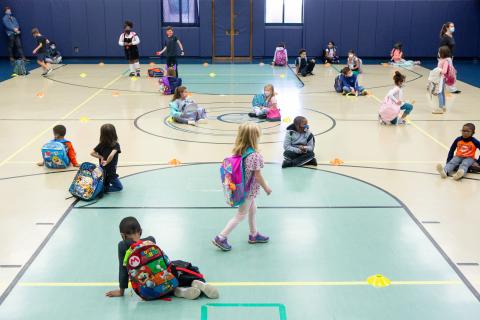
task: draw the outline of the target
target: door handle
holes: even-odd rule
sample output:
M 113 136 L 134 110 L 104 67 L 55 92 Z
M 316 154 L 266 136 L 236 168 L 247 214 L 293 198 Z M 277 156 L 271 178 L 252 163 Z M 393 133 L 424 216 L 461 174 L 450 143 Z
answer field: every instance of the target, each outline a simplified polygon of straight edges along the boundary
M 235 29 L 233 33 L 233 35 L 230 30 L 227 30 L 226 33 L 227 36 L 232 36 L 230 35 L 236 36 L 240 34 L 238 29 Z

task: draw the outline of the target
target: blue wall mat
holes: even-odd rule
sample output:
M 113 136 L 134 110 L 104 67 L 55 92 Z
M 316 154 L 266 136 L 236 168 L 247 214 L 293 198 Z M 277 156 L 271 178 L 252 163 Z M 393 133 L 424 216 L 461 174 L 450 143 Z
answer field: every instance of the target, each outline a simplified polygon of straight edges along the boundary
M 230 37 L 226 36 L 226 31 L 230 29 L 230 2 L 226 1 L 220 1 L 216 0 L 218 1 L 214 1 L 215 37 L 215 55 L 220 57 L 223 56 L 230 56 Z
M 472 0 L 304 0 L 304 26 L 274 27 L 265 25 L 265 0 L 253 0 L 253 56 L 270 56 L 277 42 L 285 41 L 291 56 L 301 47 L 307 48 L 310 56 L 320 55 L 328 40 L 335 40 L 340 54 L 344 57 L 350 48 L 356 49 L 361 57 L 387 57 L 394 42 L 401 41 L 404 45 L 406 56 L 434 56 L 438 48 L 440 26 L 447 20 L 455 21 L 456 25 L 455 37 L 457 42 L 455 56 L 460 57 L 480 56 L 480 1 Z M 141 39 L 140 52 L 142 56 L 150 56 L 160 48 L 164 34 L 161 24 L 162 0 L 0 0 L 0 7 L 7 5 L 11 6 L 23 29 L 23 43 L 27 53 L 31 53 L 35 43 L 30 34 L 31 27 L 37 26 L 50 38 L 55 41 L 65 56 L 92 56 L 123 57 L 123 50 L 117 44 L 125 19 L 132 19 Z M 200 18 L 199 27 L 176 27 L 175 30 L 185 44 L 187 56 L 210 56 L 212 52 L 212 0 L 199 0 Z M 217 44 L 220 54 L 229 55 L 229 41 L 222 37 Z M 6 37 L 3 31 L 0 40 L 0 56 L 6 56 Z M 247 7 L 251 0 L 235 0 L 238 6 Z M 229 23 L 229 15 L 221 14 L 224 25 Z M 227 0 L 215 0 L 216 6 L 220 7 Z M 74 47 L 79 47 L 79 53 L 74 52 Z

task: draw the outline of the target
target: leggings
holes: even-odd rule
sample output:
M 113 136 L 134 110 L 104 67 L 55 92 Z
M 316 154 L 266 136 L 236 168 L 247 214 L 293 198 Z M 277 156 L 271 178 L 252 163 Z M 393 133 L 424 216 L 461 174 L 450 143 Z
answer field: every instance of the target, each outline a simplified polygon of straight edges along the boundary
M 400 109 L 403 110 L 403 114 L 402 117 L 407 115 L 410 114 L 413 109 L 413 105 L 412 105 L 408 103 L 404 103 L 401 107 Z M 398 117 L 397 117 L 391 121 L 391 124 L 397 124 Z
M 256 226 L 256 206 L 254 197 L 248 196 L 244 203 L 239 207 L 238 211 L 235 216 L 231 218 L 223 230 L 220 234 L 223 237 L 227 238 L 232 231 L 245 217 L 248 213 L 248 220 L 249 224 L 250 234 L 254 235 L 257 233 Z

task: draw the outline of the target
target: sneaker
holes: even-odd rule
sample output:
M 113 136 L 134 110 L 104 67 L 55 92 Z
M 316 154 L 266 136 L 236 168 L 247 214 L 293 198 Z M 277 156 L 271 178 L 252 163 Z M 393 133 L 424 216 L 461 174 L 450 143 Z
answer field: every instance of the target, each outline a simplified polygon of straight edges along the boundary
M 251 244 L 262 243 L 267 243 L 269 241 L 269 237 L 261 235 L 261 234 L 257 232 L 258 233 L 254 236 L 250 235 L 249 236 L 248 242 Z
M 400 118 L 398 119 L 397 120 L 396 125 L 405 125 L 406 124 L 405 120 L 404 120 Z
M 134 77 L 135 75 L 135 73 L 134 72 L 130 72 L 129 77 Z
M 198 289 L 205 294 L 208 298 L 213 299 L 218 299 L 219 297 L 219 292 L 217 288 L 210 284 L 197 280 L 193 280 L 191 284 L 191 286 Z
M 318 165 L 317 161 L 315 158 L 311 160 L 304 165 L 316 166 Z
M 252 117 L 257 117 L 256 113 L 252 112 L 247 114 L 249 115 L 247 116 Z
M 228 244 L 227 238 L 226 238 L 223 240 L 221 240 L 219 236 L 216 236 L 212 241 L 213 244 L 219 248 L 224 251 L 229 251 L 232 249 L 231 245 Z
M 465 171 L 463 169 L 459 169 L 453 176 L 454 181 L 455 180 L 459 180 L 465 175 Z
M 461 92 L 461 91 L 457 89 L 457 90 L 451 92 L 449 93 L 456 94 L 460 94 Z
M 266 119 L 267 119 L 267 115 L 265 114 L 261 114 L 263 115 L 259 115 L 258 118 L 263 120 Z
M 53 69 L 48 69 L 45 75 L 46 76 L 53 72 Z
M 362 97 L 363 96 L 367 96 L 368 95 L 368 91 L 364 90 L 361 92 Z
M 189 119 L 188 124 L 193 126 L 197 126 L 198 124 L 196 121 L 190 120 Z
M 447 177 L 447 173 L 446 173 L 442 164 L 437 164 L 436 168 L 442 179 L 448 178 Z
M 200 295 L 202 291 L 198 288 L 191 286 L 193 287 L 179 287 L 175 288 L 174 293 L 175 297 L 188 299 L 189 300 L 193 300 L 197 299 Z
M 290 160 L 284 160 L 282 164 L 282 168 L 284 168 L 291 167 L 292 165 L 292 164 Z
M 433 110 L 432 113 L 433 114 L 443 114 L 445 113 L 445 109 L 443 108 L 437 108 Z

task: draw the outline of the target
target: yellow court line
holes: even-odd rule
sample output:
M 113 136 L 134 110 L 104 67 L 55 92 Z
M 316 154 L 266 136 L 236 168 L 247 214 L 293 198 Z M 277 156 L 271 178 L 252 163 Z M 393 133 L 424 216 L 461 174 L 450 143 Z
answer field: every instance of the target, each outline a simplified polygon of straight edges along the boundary
M 450 149 L 444 144 L 427 132 L 423 129 L 417 126 L 413 121 L 409 119 L 407 123 L 411 124 L 411 125 L 423 134 L 442 147 L 443 149 L 448 150 Z M 376 100 L 377 102 L 382 103 L 382 102 L 379 98 L 372 94 L 368 94 L 368 96 Z
M 41 132 L 34 137 L 23 146 L 16 151 L 1 162 L 0 163 L 0 168 L 12 159 L 21 152 L 31 145 L 41 137 L 52 129 L 56 125 L 60 123 L 60 121 L 57 121 Z M 64 120 L 77 111 L 93 99 L 105 89 L 109 87 L 109 86 L 113 84 L 121 78 L 123 77 L 120 75 L 114 79 L 107 84 L 105 86 L 98 90 L 81 103 L 74 108 L 69 112 L 63 116 L 60 120 Z
M 364 281 L 308 281 L 304 282 L 300 281 L 276 282 L 208 282 L 211 284 L 220 287 L 266 287 L 289 286 L 371 286 L 366 280 Z M 19 282 L 18 285 L 24 287 L 111 287 L 118 286 L 119 282 Z M 430 280 L 428 281 L 391 281 L 391 285 L 409 285 L 413 286 L 426 285 L 460 285 L 464 283 L 459 280 Z

